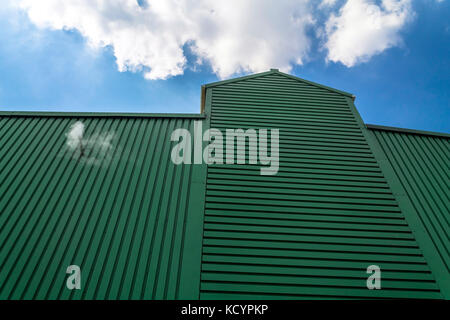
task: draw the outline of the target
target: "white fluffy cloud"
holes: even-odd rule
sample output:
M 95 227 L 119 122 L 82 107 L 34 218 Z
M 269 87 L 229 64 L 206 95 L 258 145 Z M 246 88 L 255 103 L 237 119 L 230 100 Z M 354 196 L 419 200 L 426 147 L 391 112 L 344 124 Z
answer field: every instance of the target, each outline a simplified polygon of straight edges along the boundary
M 322 0 L 319 6 L 320 7 L 330 7 L 335 5 L 337 1 L 338 0 Z
M 293 64 L 301 64 L 309 51 L 310 41 L 306 34 L 306 29 L 313 21 L 307 0 L 281 0 L 275 6 L 272 0 L 253 0 L 249 1 L 233 0 L 221 1 L 195 0 L 153 0 L 141 7 L 136 0 L 21 0 L 20 5 L 28 14 L 31 21 L 38 26 L 56 29 L 77 29 L 93 47 L 112 46 L 119 70 L 142 71 L 147 79 L 164 79 L 171 76 L 182 74 L 186 66 L 186 58 L 183 52 L 183 46 L 189 45 L 201 61 L 209 61 L 215 73 L 222 77 L 227 77 L 239 71 L 257 72 L 275 67 L 288 71 Z
M 327 60 L 335 62 L 340 62 L 349 67 L 351 67 L 358 63 L 367 61 L 373 56 L 391 47 L 399 45 L 401 42 L 400 31 L 413 15 L 411 7 L 410 0 L 382 0 L 380 6 L 368 0 L 348 0 L 340 10 L 337 16 L 332 14 L 326 23 L 326 39 L 325 47 L 328 51 Z
M 225 1 L 205 0 L 148 0 L 144 6 L 140 0 L 18 0 L 19 7 L 27 13 L 30 20 L 39 27 L 60 30 L 78 30 L 87 40 L 90 45 L 96 48 L 111 47 L 115 56 L 119 71 L 142 71 L 146 79 L 163 79 L 182 74 L 188 66 L 184 48 L 189 47 L 198 60 L 193 64 L 209 63 L 218 77 L 225 78 L 239 72 L 257 72 L 275 68 L 288 72 L 294 64 L 301 65 L 309 58 L 313 32 L 308 32 L 309 27 L 321 28 L 319 11 L 326 6 L 326 15 L 331 15 L 325 25 L 325 47 L 328 51 L 328 60 L 342 63 L 349 67 L 359 62 L 366 61 L 373 55 L 400 43 L 399 31 L 411 15 L 409 0 L 382 0 L 381 7 L 368 0 L 349 0 L 343 5 L 336 6 L 336 0 L 324 0 L 314 8 L 314 1 L 304 0 L 280 0 L 275 3 L 271 0 L 229 0 Z

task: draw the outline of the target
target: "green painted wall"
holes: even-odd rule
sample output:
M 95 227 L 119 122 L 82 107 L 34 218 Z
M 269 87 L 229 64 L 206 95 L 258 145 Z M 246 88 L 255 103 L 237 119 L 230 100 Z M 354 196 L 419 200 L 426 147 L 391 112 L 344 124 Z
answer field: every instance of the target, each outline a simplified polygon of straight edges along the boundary
M 273 71 L 254 77 L 243 78 L 239 81 L 227 81 L 206 87 L 211 102 L 205 106 L 206 112 L 211 115 L 211 128 L 280 128 L 280 170 L 276 176 L 263 176 L 259 174 L 259 165 L 208 165 L 201 280 L 201 299 L 230 299 L 372 298 L 443 298 L 409 226 L 378 164 L 363 132 L 363 124 L 356 112 L 348 94 L 341 93 Z M 380 266 L 382 271 L 382 290 L 368 290 L 366 286 L 366 268 L 373 264 Z
M 397 132 L 387 128 L 372 126 L 370 130 L 380 147 L 382 154 L 391 167 L 390 184 L 398 184 L 401 191 L 396 195 L 402 205 L 402 211 L 410 216 L 410 224 L 418 238 L 421 248 L 437 279 L 438 284 L 446 299 L 450 299 L 450 200 L 449 196 L 450 184 L 450 137 L 446 135 L 438 135 L 427 133 L 423 134 L 419 132 Z
M 167 117 L 163 115 L 151 117 L 133 116 L 74 114 L 16 114 L 3 113 L 0 121 L 0 299 L 155 299 L 198 298 L 198 275 L 201 237 L 192 246 L 196 234 L 201 234 L 196 225 L 202 218 L 203 204 L 195 203 L 202 198 L 204 188 L 194 188 L 201 167 L 175 166 L 170 160 L 170 135 L 175 128 L 185 128 L 192 130 L 194 119 L 202 116 Z M 97 147 L 87 148 L 86 156 L 80 158 L 78 150 L 72 151 L 65 146 L 67 132 L 76 120 L 81 120 L 86 127 L 85 137 L 95 144 L 111 133 L 113 146 L 103 153 Z M 65 286 L 67 265 L 79 265 L 81 269 L 82 289 L 69 291 Z
M 444 298 L 449 299 L 449 160 L 448 137 L 433 137 L 368 129 L 362 121 L 353 103 L 351 94 L 319 85 L 272 70 L 261 74 L 205 85 L 202 92 L 204 115 L 0 112 L 0 299 L 226 299 Z M 184 128 L 193 133 L 195 120 L 202 121 L 203 129 L 261 128 L 280 129 L 280 170 L 275 176 L 260 176 L 260 165 L 175 165 L 169 160 L 173 145 L 169 137 L 175 128 Z M 83 155 L 66 147 L 66 133 L 77 120 L 84 122 L 87 142 Z M 374 263 L 382 269 L 382 290 L 368 290 L 366 268 Z M 70 291 L 66 287 L 67 265 L 81 266 L 82 289 Z

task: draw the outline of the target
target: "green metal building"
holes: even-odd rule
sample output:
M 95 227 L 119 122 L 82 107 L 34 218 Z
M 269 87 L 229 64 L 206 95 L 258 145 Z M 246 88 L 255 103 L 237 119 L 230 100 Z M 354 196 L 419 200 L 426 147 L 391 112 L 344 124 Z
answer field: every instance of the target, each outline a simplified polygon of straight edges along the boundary
M 201 114 L 137 114 L 0 112 L 0 299 L 282 299 L 415 298 L 450 299 L 450 209 L 449 191 L 450 135 L 363 124 L 350 94 L 273 70 L 266 72 L 202 86 Z M 279 172 L 274 175 L 261 175 L 259 164 L 174 164 L 170 157 L 176 142 L 170 140 L 173 130 L 183 128 L 193 132 L 201 121 L 203 129 L 279 129 Z M 77 121 L 83 123 L 85 144 L 82 150 L 68 148 L 68 132 Z M 81 270 L 81 289 L 70 290 L 66 285 L 68 265 L 78 265 Z M 366 283 L 370 264 L 381 268 L 381 289 L 368 290 Z

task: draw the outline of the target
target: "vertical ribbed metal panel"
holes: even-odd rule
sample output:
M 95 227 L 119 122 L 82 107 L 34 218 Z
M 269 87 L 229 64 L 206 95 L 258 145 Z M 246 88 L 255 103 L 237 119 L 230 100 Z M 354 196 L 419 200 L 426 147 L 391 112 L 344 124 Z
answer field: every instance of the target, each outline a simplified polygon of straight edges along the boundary
M 179 295 L 180 273 L 192 173 L 192 166 L 175 166 L 170 160 L 171 143 L 170 135 L 175 128 L 192 129 L 193 119 L 135 117 L 87 117 L 83 118 L 46 116 L 15 117 L 9 116 L 0 119 L 0 299 L 152 299 L 175 298 Z M 110 133 L 112 147 L 105 154 L 93 148 L 82 159 L 65 147 L 66 135 L 71 125 L 80 119 L 86 127 L 85 136 L 95 140 Z M 66 285 L 66 268 L 70 265 L 81 266 L 82 290 L 67 290 Z
M 450 181 L 449 167 L 450 163 L 450 147 L 449 138 L 436 136 L 397 132 L 385 130 L 372 130 L 377 140 L 395 172 L 412 204 L 422 226 L 431 239 L 433 246 L 446 268 L 447 273 L 450 273 L 450 241 L 449 237 L 450 227 L 450 201 L 449 197 Z
M 201 281 L 201 299 L 260 298 L 386 298 L 391 297 L 414 298 L 438 298 L 442 297 L 418 245 L 380 169 L 345 96 L 335 92 L 273 72 L 257 77 L 206 87 L 212 98 L 206 110 L 211 112 L 210 128 L 220 128 L 224 134 L 226 128 L 280 128 L 280 170 L 276 176 L 261 176 L 258 165 L 208 165 Z M 367 277 L 366 268 L 374 264 L 380 266 L 382 273 L 382 290 L 368 290 L 366 286 Z

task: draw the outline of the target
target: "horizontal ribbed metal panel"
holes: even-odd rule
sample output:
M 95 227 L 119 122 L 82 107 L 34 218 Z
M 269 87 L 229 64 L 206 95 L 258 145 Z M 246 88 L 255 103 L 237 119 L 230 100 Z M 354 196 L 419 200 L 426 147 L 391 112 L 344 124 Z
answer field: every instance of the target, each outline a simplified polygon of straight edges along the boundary
M 429 268 L 364 136 L 345 95 L 289 77 L 276 71 L 260 76 L 218 84 L 207 88 L 211 97 L 210 106 L 205 109 L 211 112 L 210 126 L 224 131 L 228 128 L 280 128 L 280 170 L 275 176 L 260 176 L 259 165 L 208 165 L 200 295 L 204 299 L 247 299 L 356 298 L 442 298 Z M 380 266 L 382 273 L 382 290 L 368 290 L 366 286 L 367 277 L 366 268 L 373 264 Z
M 449 138 L 443 137 L 385 130 L 372 130 L 385 155 L 389 161 L 394 171 L 414 208 L 415 214 L 417 214 L 422 227 L 431 239 L 433 248 L 438 254 L 449 275 L 450 272 L 450 201 L 449 197 L 450 181 L 449 165 L 450 161 L 450 144 Z
M 192 176 L 192 166 L 174 166 L 170 160 L 171 143 L 170 135 L 175 128 L 192 128 L 194 118 L 108 117 L 101 116 L 79 118 L 58 116 L 1 116 L 0 122 L 0 299 L 133 299 L 140 298 L 149 299 L 176 298 L 179 293 L 182 252 L 186 237 L 185 228 Z M 66 134 L 73 123 L 79 119 L 86 127 L 85 137 L 90 141 L 83 156 L 66 147 Z M 66 285 L 68 264 L 81 266 L 82 290 L 67 290 Z M 101 152 L 102 139 L 109 135 L 111 146 Z

